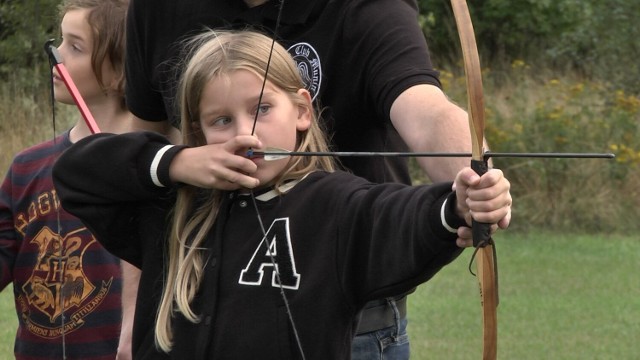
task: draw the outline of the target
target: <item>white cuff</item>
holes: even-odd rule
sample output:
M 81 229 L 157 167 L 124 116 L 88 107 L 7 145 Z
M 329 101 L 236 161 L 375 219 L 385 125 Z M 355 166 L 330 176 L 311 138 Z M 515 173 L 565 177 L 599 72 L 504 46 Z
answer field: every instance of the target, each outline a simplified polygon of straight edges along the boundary
M 445 211 L 448 199 L 445 199 L 445 200 L 442 205 L 440 213 L 441 218 L 441 222 L 444 228 L 450 232 L 453 233 L 457 233 L 457 229 L 451 227 L 446 221 L 445 215 Z
M 172 147 L 175 145 L 166 145 L 157 152 L 151 164 L 150 169 L 150 176 L 152 181 L 156 186 L 161 187 L 165 187 L 165 185 L 160 182 L 159 179 L 157 171 L 158 171 L 158 167 L 162 158 L 162 157 L 165 153 L 167 151 Z

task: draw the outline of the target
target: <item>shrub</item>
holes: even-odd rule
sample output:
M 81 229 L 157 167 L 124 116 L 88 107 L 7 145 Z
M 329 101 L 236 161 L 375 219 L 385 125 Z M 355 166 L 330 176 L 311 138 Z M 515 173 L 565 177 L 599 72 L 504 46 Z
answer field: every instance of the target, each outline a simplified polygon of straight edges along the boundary
M 621 89 L 636 95 L 640 94 L 640 66 L 637 60 L 640 56 L 640 22 L 636 20 L 640 12 L 640 1 L 630 0 L 597 1 L 571 0 L 474 0 L 468 1 L 480 54 L 484 63 L 495 69 L 506 69 L 515 59 L 522 59 L 531 64 L 539 64 L 562 71 L 569 69 L 597 82 L 605 83 L 610 89 Z M 458 36 L 451 7 L 449 1 L 419 0 L 421 15 L 420 19 L 436 64 L 454 64 L 460 59 Z
M 611 92 L 604 84 L 567 75 L 556 76 L 552 74 L 542 75 L 522 61 L 516 61 L 507 74 L 499 74 L 500 82 L 493 81 L 497 75 L 485 69 L 486 137 L 493 152 L 612 152 L 616 154 L 616 160 L 494 158 L 494 165 L 504 170 L 513 185 L 512 192 L 516 200 L 514 211 L 514 229 L 542 228 L 577 231 L 637 231 L 640 227 L 637 221 L 637 206 L 640 202 L 640 143 L 640 97 L 619 90 Z M 443 70 L 443 81 L 446 92 L 460 104 L 466 104 L 464 78 Z

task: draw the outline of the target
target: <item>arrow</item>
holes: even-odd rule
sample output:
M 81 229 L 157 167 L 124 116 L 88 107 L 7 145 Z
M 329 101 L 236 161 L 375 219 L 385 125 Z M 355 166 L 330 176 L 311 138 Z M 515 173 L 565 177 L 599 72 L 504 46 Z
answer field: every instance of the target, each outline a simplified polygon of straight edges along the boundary
M 279 160 L 294 156 L 324 156 L 347 157 L 472 157 L 471 153 L 430 152 L 327 152 L 307 152 L 291 151 L 284 149 L 273 147 L 268 147 L 263 151 L 248 150 L 246 154 L 248 158 L 262 157 L 267 161 L 272 161 Z M 560 153 L 556 152 L 546 153 L 528 153 L 506 152 L 485 152 L 483 155 L 485 159 L 494 158 L 583 158 L 606 159 L 612 159 L 616 156 L 611 153 Z

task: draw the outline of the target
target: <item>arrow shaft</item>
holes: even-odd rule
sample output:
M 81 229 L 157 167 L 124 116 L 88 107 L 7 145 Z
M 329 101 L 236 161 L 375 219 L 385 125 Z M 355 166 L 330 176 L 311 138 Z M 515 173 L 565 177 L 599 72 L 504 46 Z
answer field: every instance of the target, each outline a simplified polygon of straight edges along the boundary
M 324 156 L 347 157 L 472 157 L 471 153 L 426 152 L 302 152 L 278 150 L 272 151 L 252 151 L 248 153 L 248 157 L 254 157 L 259 156 L 270 157 L 274 160 L 292 156 Z M 501 152 L 484 152 L 484 159 L 493 158 L 590 158 L 611 159 L 616 157 L 611 153 L 574 153 L 570 152 L 564 153 L 555 152 L 547 153 L 533 153 Z

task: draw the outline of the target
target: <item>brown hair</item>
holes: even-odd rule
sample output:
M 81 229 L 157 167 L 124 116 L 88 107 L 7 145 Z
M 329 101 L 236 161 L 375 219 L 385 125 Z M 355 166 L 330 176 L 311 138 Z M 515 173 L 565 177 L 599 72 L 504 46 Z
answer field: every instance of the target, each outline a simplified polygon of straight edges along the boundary
M 89 9 L 87 21 L 92 30 L 93 42 L 94 45 L 92 50 L 91 59 L 92 68 L 99 84 L 103 89 L 107 89 L 102 78 L 102 66 L 106 59 L 109 60 L 115 72 L 119 77 L 115 90 L 122 97 L 124 106 L 124 96 L 125 76 L 124 71 L 126 14 L 130 0 L 65 0 L 59 7 L 59 16 L 61 20 L 67 12 L 71 10 L 84 9 Z

